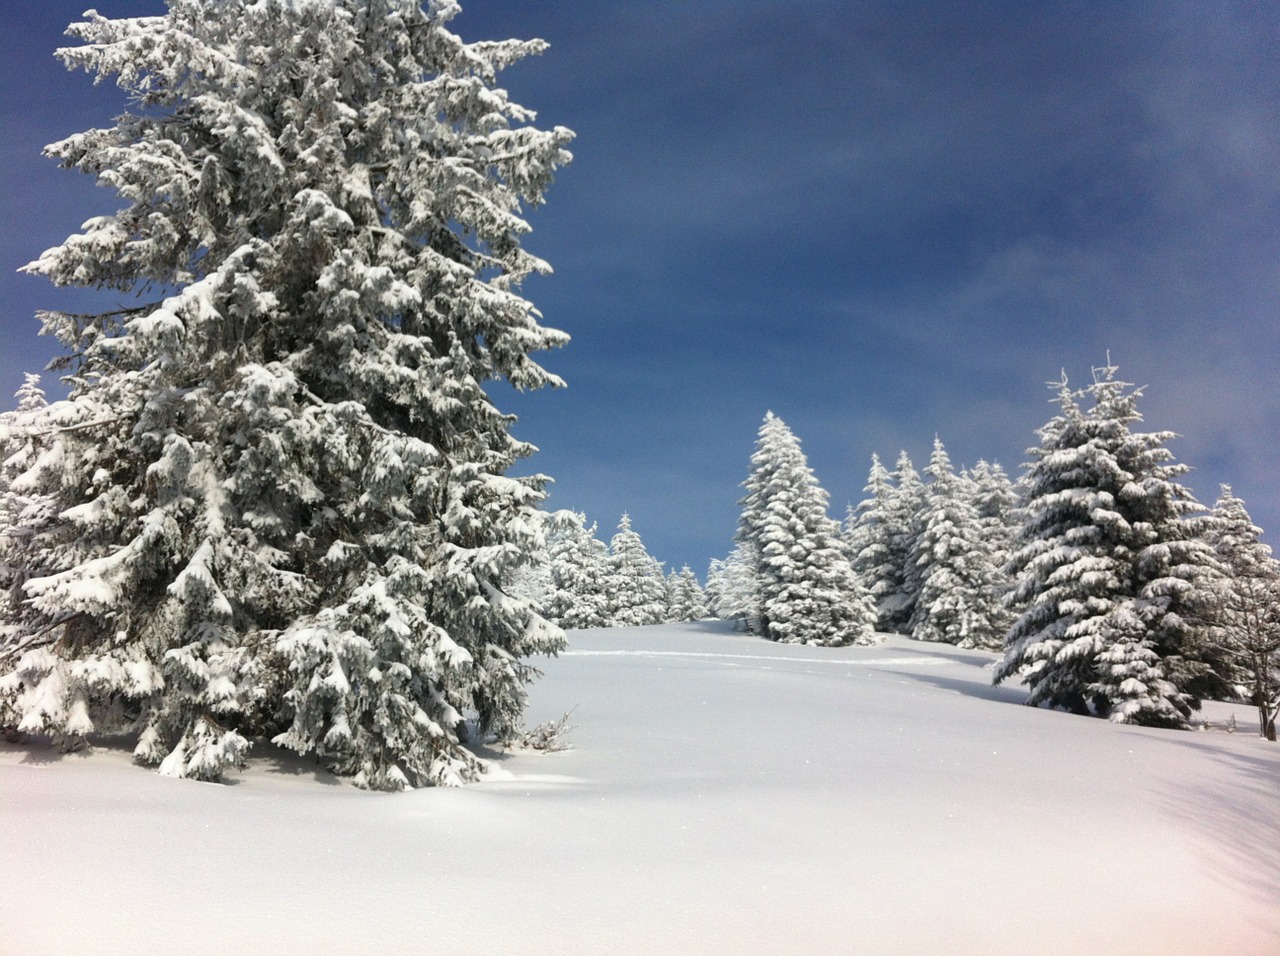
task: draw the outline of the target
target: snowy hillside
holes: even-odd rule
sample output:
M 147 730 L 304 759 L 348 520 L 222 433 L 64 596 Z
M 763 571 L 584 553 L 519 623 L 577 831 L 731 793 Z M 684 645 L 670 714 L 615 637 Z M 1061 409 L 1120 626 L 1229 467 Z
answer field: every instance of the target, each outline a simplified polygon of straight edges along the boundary
M 1145 730 L 1017 706 L 1022 690 L 990 687 L 991 654 L 891 638 L 875 648 L 781 646 L 706 623 L 578 632 L 533 690 L 531 723 L 574 709 L 571 753 L 501 757 L 496 779 L 472 787 L 388 795 L 360 791 L 283 752 L 263 753 L 229 786 L 170 780 L 130 765 L 127 749 L 99 748 L 87 757 L 3 745 L 0 780 L 5 826 L 0 848 L 0 950 L 32 956 L 59 953 L 618 953 L 1257 954 L 1280 953 L 1280 748 L 1257 739 L 1249 708 L 1236 707 L 1240 733 Z M 1219 728 L 1234 708 L 1217 706 L 1208 715 Z

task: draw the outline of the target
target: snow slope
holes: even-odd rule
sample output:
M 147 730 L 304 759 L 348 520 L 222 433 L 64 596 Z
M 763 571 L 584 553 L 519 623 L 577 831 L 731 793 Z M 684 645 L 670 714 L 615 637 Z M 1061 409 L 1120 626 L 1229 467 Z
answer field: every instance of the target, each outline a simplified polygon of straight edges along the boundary
M 1280 748 L 1255 738 L 1248 708 L 1234 707 L 1241 733 L 1184 733 L 1130 728 L 1018 706 L 1021 690 L 988 685 L 992 655 L 892 638 L 878 647 L 833 649 L 776 645 L 703 623 L 579 632 L 533 690 L 532 723 L 574 709 L 571 753 L 504 755 L 493 781 L 462 789 L 390 795 L 361 792 L 286 754 L 264 753 L 230 786 L 170 780 L 131 766 L 127 750 L 101 747 L 87 757 L 5 745 L 0 754 L 0 952 L 25 954 L 110 953 L 658 953 L 1234 954 L 1280 954 Z M 1217 706 L 1209 715 L 1219 726 L 1234 708 Z

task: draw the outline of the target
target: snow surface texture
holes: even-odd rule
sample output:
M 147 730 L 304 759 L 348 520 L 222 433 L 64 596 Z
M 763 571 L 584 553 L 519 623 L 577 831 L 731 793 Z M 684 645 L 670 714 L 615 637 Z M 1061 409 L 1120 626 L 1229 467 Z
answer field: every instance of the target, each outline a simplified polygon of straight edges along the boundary
M 428 789 L 395 796 L 362 792 L 286 752 L 262 753 L 228 786 L 167 779 L 129 765 L 128 748 L 98 747 L 89 757 L 2 745 L 0 783 L 5 826 L 0 848 L 0 951 L 37 956 L 58 953 L 559 953 L 1163 954 L 1280 954 L 1280 748 L 1254 737 L 1249 709 L 1214 704 L 1206 714 L 1219 731 L 1234 709 L 1241 733 L 1190 733 L 1130 727 L 1019 706 L 1022 689 L 989 686 L 993 654 L 891 637 L 880 646 L 830 648 L 773 644 L 708 623 L 573 632 L 570 648 L 532 689 L 530 724 L 574 711 L 569 753 L 504 755 L 489 781 L 460 789 Z

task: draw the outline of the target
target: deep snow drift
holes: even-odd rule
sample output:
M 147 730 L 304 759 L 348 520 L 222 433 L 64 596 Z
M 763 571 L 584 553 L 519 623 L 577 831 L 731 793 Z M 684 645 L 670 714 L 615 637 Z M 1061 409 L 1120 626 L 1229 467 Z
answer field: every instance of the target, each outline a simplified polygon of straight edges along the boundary
M 87 756 L 5 745 L 0 753 L 4 838 L 0 842 L 0 951 L 19 953 L 455 953 L 765 953 L 1272 954 L 1280 952 L 1280 748 L 1258 739 L 1249 707 L 1216 705 L 1207 713 L 1219 732 L 1190 733 L 1130 728 L 1019 706 L 1022 690 L 989 686 L 993 655 L 894 638 L 875 648 L 783 647 L 704 623 L 578 632 L 534 689 L 530 723 L 573 712 L 572 752 L 502 756 L 493 780 L 473 787 L 392 795 L 361 792 L 284 753 L 263 751 L 230 786 L 171 780 L 130 765 L 127 749 L 99 748 Z M 1240 733 L 1219 730 L 1234 710 Z

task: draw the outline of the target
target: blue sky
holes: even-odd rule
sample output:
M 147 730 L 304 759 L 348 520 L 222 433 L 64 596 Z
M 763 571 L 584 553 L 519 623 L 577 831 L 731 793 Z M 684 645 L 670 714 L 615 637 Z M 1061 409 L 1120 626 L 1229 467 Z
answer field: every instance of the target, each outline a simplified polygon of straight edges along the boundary
M 1038 3 L 932 3 L 729 0 L 658 2 L 467 0 L 452 27 L 468 39 L 543 36 L 552 49 L 507 71 L 501 82 L 545 124 L 575 129 L 575 163 L 559 175 L 525 245 L 556 269 L 525 287 L 550 324 L 574 336 L 567 349 L 542 356 L 569 389 L 518 396 L 498 388 L 498 404 L 520 414 L 517 436 L 541 446 L 532 466 L 556 478 L 551 505 L 584 510 L 608 538 L 624 510 L 658 559 L 698 570 L 730 549 L 740 490 L 758 425 L 770 409 L 798 434 L 837 516 L 859 500 L 873 450 L 891 463 L 902 448 L 923 468 L 936 433 L 958 464 L 993 459 L 1015 473 L 1052 409 L 1046 384 L 1064 371 L 1078 385 L 1110 354 L 1125 380 L 1145 385 L 1146 427 L 1178 431 L 1173 453 L 1194 469 L 1186 481 L 1206 504 L 1230 481 L 1274 544 L 1280 521 L 1280 258 L 1280 6 L 1258 2 Z M 7 396 L 54 354 L 55 343 L 37 336 L 36 308 L 81 308 L 86 298 L 13 271 L 117 203 L 108 192 L 40 157 L 43 144 L 107 122 L 124 106 L 118 89 L 66 71 L 51 56 L 65 26 L 91 5 L 109 17 L 160 12 L 157 0 L 45 0 L 4 10 L 0 204 L 0 391 Z

